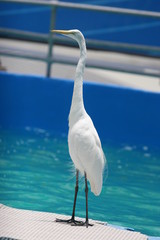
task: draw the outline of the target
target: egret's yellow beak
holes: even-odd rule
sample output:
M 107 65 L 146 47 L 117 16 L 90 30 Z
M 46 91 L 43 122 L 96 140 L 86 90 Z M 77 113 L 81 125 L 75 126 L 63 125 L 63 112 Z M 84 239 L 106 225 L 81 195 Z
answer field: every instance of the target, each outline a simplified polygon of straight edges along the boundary
M 50 31 L 54 33 L 65 34 L 69 34 L 73 33 L 69 30 L 52 30 Z

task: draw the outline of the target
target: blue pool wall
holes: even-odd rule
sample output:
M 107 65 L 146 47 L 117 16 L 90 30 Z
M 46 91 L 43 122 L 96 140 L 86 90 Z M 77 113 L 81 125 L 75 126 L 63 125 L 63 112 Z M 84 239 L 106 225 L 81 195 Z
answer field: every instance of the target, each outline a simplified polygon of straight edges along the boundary
M 152 144 L 160 146 L 160 94 L 115 86 L 84 82 L 84 101 L 86 109 L 93 121 L 102 140 L 103 141 L 109 140 L 125 142 L 132 142 L 146 144 Z M 0 127 L 5 129 L 12 128 L 23 128 L 27 127 L 40 128 L 67 135 L 68 131 L 68 116 L 72 97 L 73 85 L 73 81 L 68 80 L 52 79 L 36 76 L 29 76 L 4 73 L 0 73 Z

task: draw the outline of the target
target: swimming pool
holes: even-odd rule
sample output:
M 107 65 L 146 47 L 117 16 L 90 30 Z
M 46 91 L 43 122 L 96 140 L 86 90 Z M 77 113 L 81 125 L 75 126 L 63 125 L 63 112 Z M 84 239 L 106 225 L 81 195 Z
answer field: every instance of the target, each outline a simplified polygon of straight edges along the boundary
M 0 121 L 0 163 L 1 167 L 0 174 L 1 193 L 0 197 L 1 203 L 15 207 L 36 210 L 62 213 L 70 215 L 72 207 L 75 181 L 73 169 L 68 152 L 67 139 L 67 117 L 69 110 L 69 105 L 71 100 L 72 88 L 73 83 L 53 80 L 43 79 L 36 77 L 27 77 L 8 74 L 1 74 L 0 89 L 4 91 L 0 93 L 0 110 L 1 114 Z M 99 197 L 95 197 L 92 193 L 89 193 L 89 217 L 118 225 L 130 227 L 149 235 L 160 236 L 159 180 L 160 172 L 159 161 L 160 157 L 159 142 L 159 118 L 158 107 L 160 98 L 158 94 L 154 94 L 132 91 L 128 89 L 124 89 L 86 84 L 84 91 L 87 96 L 86 103 L 100 135 L 102 139 L 104 151 L 108 160 L 109 168 L 109 177 L 105 180 L 102 193 Z M 85 206 L 84 185 L 82 180 L 78 198 L 76 215 L 85 217 Z M 105 106 L 101 107 L 101 101 L 106 102 Z M 101 115 L 103 109 L 106 114 Z M 119 118 L 112 118 L 118 114 Z M 146 115 L 149 118 L 144 122 Z M 135 116 L 135 111 L 140 114 Z M 139 120 L 139 126 L 135 127 Z M 105 124 L 100 127 L 101 123 Z M 152 129 L 148 128 L 152 125 Z
M 72 210 L 75 180 L 73 167 L 68 153 L 67 140 L 66 136 L 59 136 L 41 129 L 33 129 L 26 127 L 25 131 L 6 131 L 1 129 L 0 134 L 0 165 L 1 163 L 0 178 L 1 191 L 0 198 L 2 203 L 13 207 L 52 212 L 70 215 Z M 108 141 L 104 146 L 104 151 L 108 159 L 109 165 L 109 178 L 104 181 L 103 191 L 99 197 L 95 197 L 92 193 L 89 192 L 89 216 L 90 218 L 108 222 L 117 225 L 128 226 L 149 235 L 160 235 L 159 220 L 160 213 L 159 208 L 159 178 L 160 168 L 158 165 L 160 154 L 157 150 L 147 146 L 139 145 L 114 144 Z M 76 216 L 85 217 L 85 205 L 84 184 L 83 180 L 81 180 L 76 212 Z

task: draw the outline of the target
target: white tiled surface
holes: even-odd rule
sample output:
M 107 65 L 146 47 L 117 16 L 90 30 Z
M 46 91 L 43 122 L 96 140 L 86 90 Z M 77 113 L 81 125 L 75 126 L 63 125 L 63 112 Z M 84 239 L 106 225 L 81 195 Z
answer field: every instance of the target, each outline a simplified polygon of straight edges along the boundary
M 95 221 L 89 221 L 94 224 L 94 226 L 87 228 L 83 226 L 81 227 L 71 226 L 67 224 L 57 223 L 55 221 L 56 218 L 63 218 L 61 219 L 70 218 L 67 216 L 59 215 L 52 213 L 48 213 L 16 209 L 12 208 L 2 205 L 0 205 L 0 237 L 7 237 L 24 240 L 59 240 L 63 239 L 68 240 L 77 240 L 75 239 L 82 240 L 91 240 L 89 239 L 96 240 L 100 239 L 113 240 L 147 240 L 147 236 L 137 232 L 133 232 L 125 230 L 116 229 L 110 226 L 105 226 Z

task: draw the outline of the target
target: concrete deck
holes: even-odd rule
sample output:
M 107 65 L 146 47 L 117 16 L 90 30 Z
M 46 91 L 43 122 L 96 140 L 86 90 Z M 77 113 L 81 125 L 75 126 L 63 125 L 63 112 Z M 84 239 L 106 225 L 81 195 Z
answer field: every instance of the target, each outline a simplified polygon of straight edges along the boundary
M 55 222 L 56 218 L 68 219 L 70 217 L 66 216 L 58 215 L 59 214 L 41 212 L 25 210 L 21 210 L 5 206 L 6 205 L 0 205 L 0 239 L 4 239 L 8 238 L 25 240 L 53 240 L 51 239 L 58 240 L 62 239 L 69 240 L 74 240 L 79 239 L 88 240 L 92 239 L 93 240 L 103 239 L 114 240 L 147 240 L 148 238 L 147 236 L 140 233 L 126 230 L 117 229 L 104 223 L 96 221 L 90 220 L 90 223 L 94 223 L 94 226 L 87 228 L 83 226 L 79 227 L 69 225 Z

